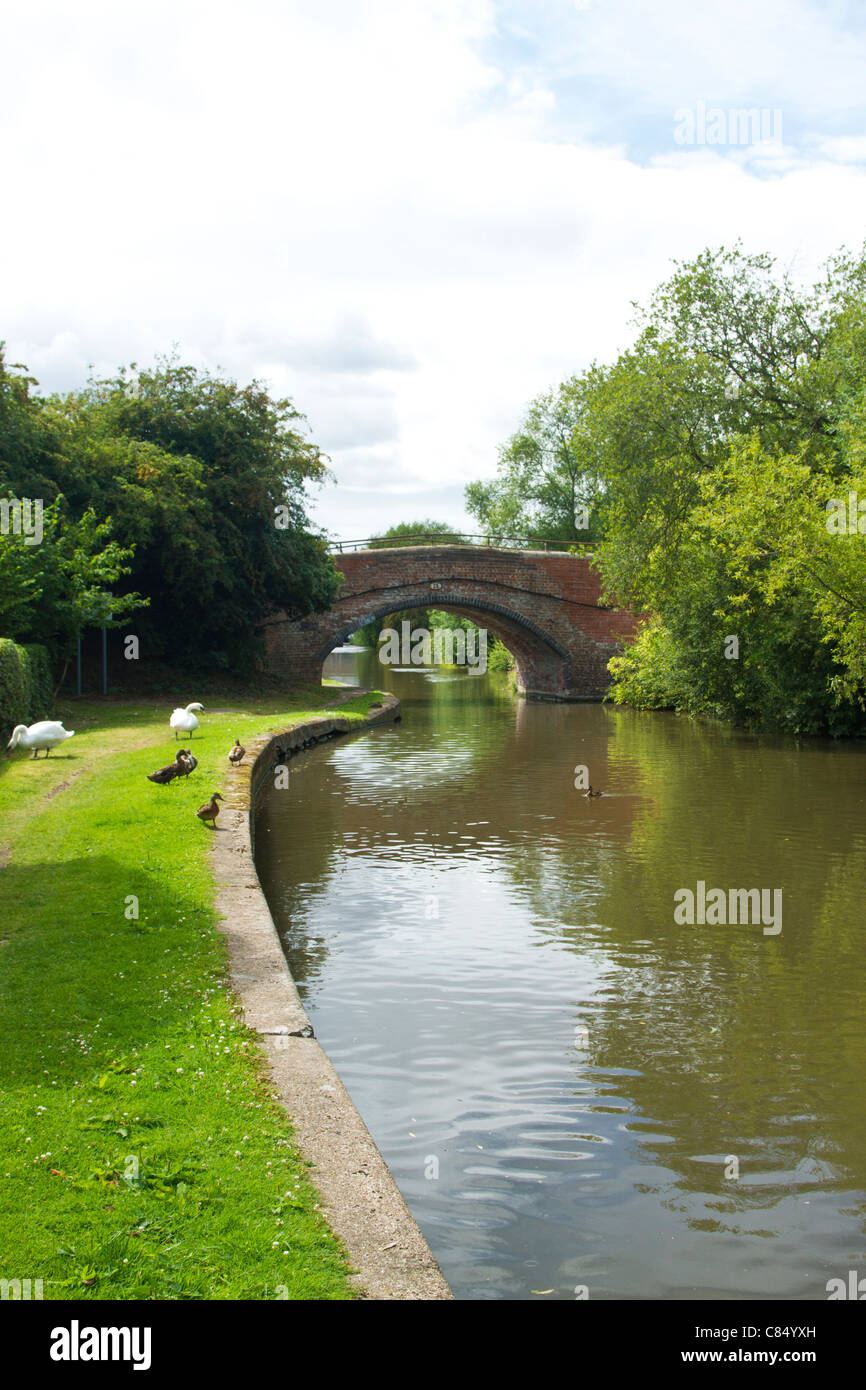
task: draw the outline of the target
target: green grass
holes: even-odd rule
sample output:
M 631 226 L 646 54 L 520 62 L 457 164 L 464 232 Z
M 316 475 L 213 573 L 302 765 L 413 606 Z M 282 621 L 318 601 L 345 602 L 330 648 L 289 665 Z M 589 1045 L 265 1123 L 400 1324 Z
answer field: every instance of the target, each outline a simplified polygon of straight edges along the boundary
M 256 1037 L 244 1026 L 227 978 L 226 946 L 216 927 L 209 853 L 214 833 L 193 814 L 225 778 L 228 747 L 332 707 L 334 691 L 319 687 L 291 696 L 257 697 L 238 711 L 207 705 L 191 743 L 200 765 L 189 778 L 163 787 L 147 782 L 145 774 L 175 757 L 169 704 L 76 702 L 58 711 L 77 736 L 47 758 L 14 753 L 0 768 L 0 954 L 0 1278 L 43 1279 L 43 1297 L 114 1299 L 345 1299 L 355 1297 L 346 1258 L 317 1206 L 318 1196 L 292 1143 L 290 1125 L 273 1095 Z M 375 693 L 340 707 L 340 714 L 360 721 Z

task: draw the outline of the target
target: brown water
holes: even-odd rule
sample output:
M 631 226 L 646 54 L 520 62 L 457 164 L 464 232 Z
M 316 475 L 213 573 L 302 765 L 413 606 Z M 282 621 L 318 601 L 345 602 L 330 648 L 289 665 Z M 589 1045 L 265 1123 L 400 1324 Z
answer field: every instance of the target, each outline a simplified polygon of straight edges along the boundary
M 261 796 L 255 819 L 256 863 L 309 1014 L 459 1299 L 574 1298 L 583 1285 L 591 1298 L 826 1298 L 827 1279 L 866 1272 L 866 913 L 866 746 L 760 738 L 659 714 L 514 701 L 499 677 L 436 677 L 383 670 L 370 654 L 332 658 L 340 678 L 394 690 L 403 703 L 403 721 L 310 752 L 291 763 L 290 788 Z M 762 925 L 678 925 L 673 895 L 700 880 L 709 888 L 782 889 L 782 931 L 768 935 Z M 573 785 L 578 763 L 607 794 L 590 802 Z

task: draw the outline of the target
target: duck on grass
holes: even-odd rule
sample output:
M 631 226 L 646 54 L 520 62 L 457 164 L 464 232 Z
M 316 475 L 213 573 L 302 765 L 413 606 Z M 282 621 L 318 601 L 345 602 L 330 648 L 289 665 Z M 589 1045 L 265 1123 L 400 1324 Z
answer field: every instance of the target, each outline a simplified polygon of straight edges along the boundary
M 165 785 L 180 777 L 188 777 L 197 765 L 197 759 L 192 755 L 190 750 L 180 749 L 176 756 L 175 762 L 165 766 L 148 775 L 148 780 L 160 785 Z
M 216 829 L 216 821 L 220 808 L 217 803 L 223 799 L 220 793 L 214 792 L 209 802 L 201 806 L 196 813 L 200 820 L 204 823 L 211 822 L 212 828 Z

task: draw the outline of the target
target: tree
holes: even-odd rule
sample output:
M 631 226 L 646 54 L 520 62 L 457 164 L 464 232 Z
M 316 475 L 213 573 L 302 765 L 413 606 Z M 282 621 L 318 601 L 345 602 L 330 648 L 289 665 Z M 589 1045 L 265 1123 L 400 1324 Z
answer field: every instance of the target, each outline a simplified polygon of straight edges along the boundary
M 24 535 L 0 532 L 0 607 L 4 635 L 20 643 L 37 642 L 45 645 L 55 660 L 69 660 L 75 638 L 88 626 L 117 626 L 131 614 L 147 603 L 136 593 L 116 594 L 115 585 L 130 572 L 131 551 L 120 546 L 111 536 L 111 524 L 98 521 L 91 509 L 75 522 L 63 514 L 63 498 L 59 498 L 43 512 L 41 541 L 31 546 Z
M 863 729 L 866 688 L 866 551 L 858 520 L 838 536 L 827 527 L 826 503 L 866 494 L 866 254 L 834 256 L 816 286 L 801 290 L 765 256 L 747 256 L 739 247 L 708 252 L 680 266 L 638 314 L 636 343 L 613 363 L 571 380 L 581 407 L 571 446 L 595 479 L 600 538 L 595 554 L 609 598 L 653 619 L 627 653 L 612 664 L 617 698 L 653 707 L 666 705 L 807 732 L 847 733 Z M 560 432 L 561 454 L 542 459 L 537 412 L 525 437 L 518 435 L 502 451 L 500 478 L 475 487 L 476 514 L 514 524 L 532 521 L 541 479 L 566 480 L 564 432 Z
M 326 476 L 326 460 L 302 432 L 303 418 L 288 399 L 273 400 L 259 382 L 244 386 L 169 359 L 144 372 L 122 372 L 111 379 L 92 381 L 85 390 L 49 400 L 44 408 L 60 444 L 53 472 L 75 515 L 93 507 L 98 515 L 111 516 L 117 543 L 134 550 L 128 586 L 147 595 L 151 604 L 140 622 L 145 649 L 178 665 L 225 667 L 248 663 L 256 653 L 255 624 L 279 608 L 295 615 L 330 606 L 340 580 L 323 537 L 311 531 L 304 510 L 304 484 Z
M 588 408 L 601 373 L 595 367 L 583 377 L 572 377 L 556 390 L 539 396 L 530 405 L 520 428 L 499 451 L 499 474 L 493 481 L 469 483 L 465 491 L 467 510 L 476 517 L 484 532 L 503 539 L 534 538 L 575 542 L 598 538 L 600 531 L 598 508 L 602 496 L 598 448 Z
M 637 316 L 640 333 L 633 348 L 621 356 L 600 382 L 592 403 L 606 502 L 605 542 L 598 556 L 610 590 L 624 602 L 651 604 L 676 584 L 678 548 L 689 532 L 691 510 L 699 499 L 699 481 L 722 464 L 735 440 L 754 437 L 769 454 L 795 453 L 807 467 L 841 478 L 851 469 L 842 445 L 844 428 L 841 417 L 861 387 L 866 335 L 863 320 L 866 256 L 838 255 L 831 260 L 821 281 L 813 289 L 798 291 L 787 274 L 777 278 L 771 256 L 747 256 L 737 247 L 704 252 L 691 263 L 682 264 Z
M 426 520 L 424 521 L 399 523 L 390 527 L 379 536 L 371 539 L 368 543 L 370 549 L 399 547 L 426 543 L 429 537 L 450 544 L 467 544 L 463 535 L 444 522 Z

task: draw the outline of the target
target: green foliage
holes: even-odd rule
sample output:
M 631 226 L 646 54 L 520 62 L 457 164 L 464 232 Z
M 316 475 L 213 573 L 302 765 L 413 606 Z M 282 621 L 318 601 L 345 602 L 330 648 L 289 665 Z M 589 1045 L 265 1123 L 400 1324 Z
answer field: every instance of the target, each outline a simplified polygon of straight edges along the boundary
M 93 382 L 86 391 L 51 403 L 54 416 L 74 466 L 66 491 L 74 506 L 89 504 L 114 518 L 118 536 L 135 547 L 130 583 L 150 597 L 150 612 L 139 624 L 144 649 L 181 665 L 214 664 L 225 667 L 244 663 L 256 653 L 254 624 L 280 608 L 294 615 L 330 606 L 340 580 L 322 537 L 311 534 L 304 511 L 304 484 L 328 476 L 322 454 L 299 432 L 304 419 L 288 400 L 273 400 L 259 382 L 245 386 L 166 360 L 150 371 Z
M 87 509 L 78 520 L 71 520 L 61 495 L 43 513 L 43 536 L 39 544 L 28 544 L 26 536 L 0 532 L 0 609 L 7 632 L 17 640 L 39 638 L 56 657 L 68 657 L 76 635 L 88 626 L 117 626 L 130 614 L 146 604 L 137 593 L 116 594 L 114 587 L 123 575 L 129 574 L 132 552 L 111 539 L 111 523 L 98 521 L 92 509 Z
M 16 724 L 27 722 L 28 704 L 27 705 L 28 685 L 25 668 L 27 658 L 25 650 L 7 638 L 0 638 L 0 732 L 4 740 L 8 739 Z
M 50 714 L 53 702 L 53 686 L 51 665 L 48 652 L 44 646 L 35 643 L 26 645 L 24 649 L 28 659 L 29 691 L 29 702 L 30 720 L 34 722 L 47 718 Z
M 39 645 L 21 646 L 7 638 L 0 638 L 0 735 L 5 743 L 16 724 L 29 724 L 48 717 L 52 701 L 51 671 L 47 650 Z
M 735 721 L 811 733 L 851 733 L 866 730 L 866 549 L 862 531 L 834 535 L 827 527 L 827 502 L 866 490 L 866 256 L 837 255 L 815 287 L 802 291 L 765 256 L 749 256 L 738 247 L 707 252 L 679 267 L 639 314 L 637 341 L 610 366 L 591 368 L 531 408 L 526 431 L 505 445 L 498 480 L 469 488 L 476 515 L 518 525 L 530 521 L 538 499 L 547 480 L 567 482 L 567 433 L 562 430 L 558 456 L 542 408 L 571 399 L 579 404 L 569 446 L 594 488 L 600 542 L 595 554 L 610 599 L 657 618 L 612 666 L 617 701 L 715 714 Z
M 461 629 L 467 632 L 473 631 L 477 625 L 467 618 L 444 610 L 417 608 L 405 610 L 399 610 L 371 622 L 352 635 L 359 644 L 373 650 L 377 650 L 379 645 L 379 635 L 386 626 L 401 632 L 403 621 L 409 622 L 412 630 L 425 629 L 432 631 L 438 629 L 455 631 Z
M 389 548 L 425 544 L 430 538 L 450 544 L 468 544 L 460 533 L 456 531 L 446 523 L 428 520 L 395 524 L 379 536 L 369 541 L 369 549 Z
M 598 508 L 601 498 L 598 445 L 589 408 L 599 375 L 594 369 L 584 378 L 571 378 L 555 391 L 541 395 L 530 404 L 522 426 L 508 441 L 499 454 L 499 475 L 494 481 L 470 483 L 466 489 L 466 509 L 476 517 L 483 531 L 497 538 L 537 538 L 575 542 L 595 539 L 601 534 Z
M 487 659 L 487 666 L 489 671 L 512 671 L 515 666 L 515 660 L 512 654 L 498 638 L 493 637 L 488 640 Z
M 738 249 L 706 252 L 677 271 L 640 315 L 642 330 L 634 348 L 609 369 L 593 403 L 599 437 L 605 441 L 602 463 L 608 524 L 599 560 L 610 588 L 623 600 L 655 607 L 680 582 L 679 549 L 693 531 L 692 509 L 701 505 L 701 480 L 722 470 L 737 441 L 752 440 L 771 458 L 794 454 L 808 471 L 842 480 L 850 471 L 863 421 L 863 366 L 866 361 L 863 294 L 866 281 L 866 258 L 835 257 L 823 281 L 811 291 L 798 293 L 787 276 L 776 281 L 771 257 L 747 256 Z
M 688 684 L 687 675 L 680 663 L 678 646 L 670 633 L 656 617 L 648 621 L 640 628 L 634 640 L 621 654 L 610 661 L 609 668 L 615 679 L 611 694 L 614 703 L 648 709 L 691 709 L 692 696 Z
M 255 623 L 280 608 L 294 615 L 330 606 L 340 580 L 323 538 L 310 532 L 304 510 L 304 486 L 327 476 L 324 457 L 301 433 L 303 419 L 288 400 L 273 400 L 258 382 L 245 387 L 173 361 L 161 361 L 154 369 L 91 382 L 84 391 L 45 400 L 31 395 L 32 379 L 6 366 L 0 351 L 0 493 L 44 500 L 51 530 L 41 545 L 23 547 L 23 537 L 0 537 L 0 595 L 6 631 L 18 638 L 39 638 L 64 657 L 80 626 L 120 622 L 136 611 L 136 629 L 147 657 L 187 666 L 246 664 L 256 654 Z

